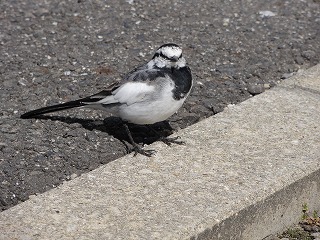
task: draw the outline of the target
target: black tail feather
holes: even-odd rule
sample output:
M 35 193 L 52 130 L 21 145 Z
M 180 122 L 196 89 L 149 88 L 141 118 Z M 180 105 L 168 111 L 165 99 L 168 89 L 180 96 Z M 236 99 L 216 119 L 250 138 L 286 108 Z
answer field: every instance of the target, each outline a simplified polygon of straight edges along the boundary
M 102 99 L 112 94 L 112 90 L 116 89 L 118 87 L 116 83 L 111 85 L 112 89 L 111 90 L 107 89 L 100 92 L 96 94 L 83 98 L 77 100 L 64 103 L 51 106 L 45 107 L 31 111 L 21 115 L 20 118 L 25 119 L 30 118 L 47 113 L 49 113 L 68 109 L 85 106 L 89 104 L 93 104 L 98 102 Z
M 47 113 L 49 113 L 63 110 L 72 108 L 79 107 L 87 105 L 88 104 L 83 103 L 82 99 L 78 100 L 77 100 L 64 103 L 51 106 L 45 107 L 28 112 L 21 115 L 20 118 L 25 119 L 30 118 Z

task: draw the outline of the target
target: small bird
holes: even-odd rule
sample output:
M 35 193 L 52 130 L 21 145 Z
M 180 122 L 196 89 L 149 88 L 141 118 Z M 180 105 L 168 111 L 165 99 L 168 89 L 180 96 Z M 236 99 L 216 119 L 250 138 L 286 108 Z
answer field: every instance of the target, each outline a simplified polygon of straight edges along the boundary
M 135 143 L 126 122 L 141 125 L 148 125 L 164 121 L 174 114 L 183 104 L 190 92 L 192 87 L 192 76 L 190 68 L 188 67 L 185 59 L 182 54 L 182 49 L 177 45 L 173 43 L 168 43 L 159 47 L 156 51 L 152 59 L 146 64 L 136 68 L 130 72 L 120 81 L 112 84 L 104 90 L 96 94 L 76 100 L 56 105 L 45 107 L 31 111 L 20 116 L 24 119 L 32 118 L 42 114 L 74 108 L 84 107 L 98 109 L 110 112 L 114 115 L 119 117 L 123 120 L 125 129 L 127 133 L 135 154 L 139 153 L 150 157 L 156 151 L 152 150 L 145 150 Z M 176 143 L 182 143 L 176 138 L 159 138 L 169 145 L 171 142 Z

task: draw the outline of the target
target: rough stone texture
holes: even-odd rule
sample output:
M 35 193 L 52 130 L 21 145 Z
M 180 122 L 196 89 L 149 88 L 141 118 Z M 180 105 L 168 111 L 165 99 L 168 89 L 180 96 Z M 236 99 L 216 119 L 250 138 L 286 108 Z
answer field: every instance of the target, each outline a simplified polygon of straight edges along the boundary
M 261 239 L 286 227 L 297 221 L 301 213 L 301 205 L 306 202 L 310 208 L 320 209 L 320 124 L 320 94 L 316 91 L 305 90 L 305 84 L 320 86 L 320 68 L 317 66 L 304 73 L 305 79 L 298 88 L 289 78 L 285 86 L 277 87 L 235 106 L 230 106 L 223 112 L 178 132 L 187 145 L 170 147 L 158 142 L 148 147 L 158 149 L 156 156 L 149 158 L 140 155 L 133 159 L 131 155 L 123 157 L 45 193 L 35 197 L 0 214 L 1 239 L 15 238 L 20 239 L 202 239 Z
M 312 71 L 302 71 L 300 72 L 296 75 L 290 78 L 290 81 L 284 81 L 279 84 L 279 86 L 289 87 L 294 88 L 300 88 L 311 91 L 316 93 L 320 93 L 320 86 L 319 82 L 315 81 L 310 81 L 310 77 L 312 79 L 317 79 L 318 75 L 320 71 L 319 69 L 320 67 L 319 65 L 317 65 L 312 68 L 314 70 Z

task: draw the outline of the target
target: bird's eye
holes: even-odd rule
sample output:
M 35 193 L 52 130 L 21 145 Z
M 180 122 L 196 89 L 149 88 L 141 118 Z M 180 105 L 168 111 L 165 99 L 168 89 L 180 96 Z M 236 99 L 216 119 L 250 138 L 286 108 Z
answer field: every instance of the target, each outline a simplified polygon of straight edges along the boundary
M 179 60 L 182 56 L 182 54 L 179 55 L 179 57 L 174 56 L 170 57 L 169 57 L 165 55 L 161 52 L 160 55 L 162 57 L 165 59 L 169 60 L 170 61 L 174 61 L 174 62 L 178 61 L 178 58 Z
M 163 52 L 160 52 L 160 56 L 168 60 L 172 60 L 172 58 L 170 58 L 162 53 Z
M 173 57 L 169 57 L 166 55 L 161 51 L 160 52 L 156 52 L 153 58 L 161 56 L 159 57 L 161 57 L 169 61 L 176 61 L 182 57 L 182 52 L 178 58 L 174 56 Z

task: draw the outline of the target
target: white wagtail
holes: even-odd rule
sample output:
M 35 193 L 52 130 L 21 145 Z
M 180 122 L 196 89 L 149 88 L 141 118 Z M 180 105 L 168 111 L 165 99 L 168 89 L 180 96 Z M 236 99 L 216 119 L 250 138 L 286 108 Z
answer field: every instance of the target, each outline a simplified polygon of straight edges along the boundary
M 178 45 L 171 43 L 163 45 L 157 49 L 153 57 L 148 63 L 133 70 L 120 82 L 113 83 L 105 90 L 93 95 L 80 99 L 31 111 L 21 115 L 21 118 L 31 118 L 43 114 L 78 107 L 88 107 L 107 111 L 121 118 L 124 122 L 125 128 L 136 155 L 138 153 L 148 156 L 152 156 L 153 150 L 143 150 L 133 139 L 126 122 L 142 125 L 148 125 L 163 121 L 170 117 L 180 108 L 191 91 L 192 83 L 192 77 L 190 68 L 186 65 L 186 61 L 182 54 L 182 50 Z M 174 141 L 178 138 L 172 138 L 164 142 L 172 142 L 179 143 L 179 141 Z

